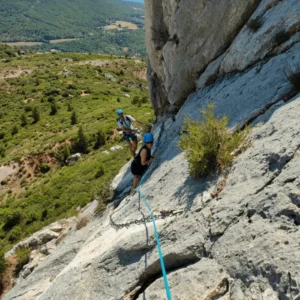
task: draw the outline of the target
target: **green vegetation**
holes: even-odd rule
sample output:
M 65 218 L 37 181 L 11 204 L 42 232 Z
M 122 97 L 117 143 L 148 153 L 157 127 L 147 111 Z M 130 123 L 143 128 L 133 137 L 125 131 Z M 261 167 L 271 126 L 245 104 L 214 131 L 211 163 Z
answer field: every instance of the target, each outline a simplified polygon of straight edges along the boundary
M 25 49 L 27 48 L 32 50 L 41 51 L 49 51 L 53 48 L 59 51 L 66 52 L 82 52 L 86 53 L 88 52 L 108 54 L 116 55 L 137 56 L 146 57 L 145 36 L 144 29 L 132 30 L 127 29 L 120 31 L 116 30 L 102 31 L 96 32 L 94 35 L 67 42 L 61 42 L 57 44 L 43 43 L 45 44 L 28 47 L 21 47 Z M 123 49 L 127 48 L 127 52 Z
M 0 17 L 0 41 L 5 42 L 42 42 L 43 44 L 32 47 L 41 51 L 48 51 L 52 48 L 67 52 L 93 52 L 120 55 L 125 53 L 123 48 L 128 48 L 128 55 L 138 54 L 145 57 L 144 20 L 144 7 L 142 3 L 132 3 L 115 0 L 78 0 L 75 2 L 72 0 L 60 0 L 48 1 L 42 0 L 34 3 L 30 0 L 1 0 Z M 117 21 L 123 21 L 135 24 L 140 29 L 136 30 L 103 30 L 104 26 L 112 24 Z M 78 39 L 61 43 L 50 44 L 50 40 L 63 40 L 65 39 Z
M 199 122 L 188 119 L 187 118 L 183 127 L 183 131 L 188 133 L 186 135 L 182 135 L 180 140 L 179 145 L 183 151 L 187 151 L 187 156 L 190 168 L 190 172 L 192 176 L 197 178 L 208 175 L 210 172 L 218 169 L 222 171 L 231 165 L 234 158 L 233 152 L 244 144 L 247 133 L 247 130 L 235 133 L 230 132 L 226 127 L 228 123 L 228 118 L 224 117 L 220 119 L 217 119 L 214 114 L 214 105 L 210 104 L 206 110 L 202 111 L 202 115 L 203 121 Z
M 78 0 L 75 2 L 72 0 L 61 0 L 47 1 L 43 0 L 34 3 L 30 0 L 1 0 L 0 23 L 1 32 L 0 39 L 3 41 L 47 41 L 55 39 L 61 39 L 83 37 L 96 32 L 103 26 L 107 25 L 117 20 L 127 21 L 137 24 L 143 24 L 141 16 L 144 14 L 143 10 L 136 10 L 128 3 L 115 0 L 101 0 L 97 1 L 89 0 Z M 135 6 L 141 8 L 143 4 L 135 4 Z
M 0 294 L 2 293 L 3 289 L 3 280 L 4 274 L 6 270 L 6 261 L 3 255 L 1 256 L 0 257 Z
M 17 263 L 15 272 L 17 276 L 21 269 L 22 271 L 23 266 L 27 264 L 29 262 L 30 256 L 31 251 L 30 248 L 26 247 L 18 247 L 16 251 Z
M 102 153 L 121 141 L 112 139 L 113 130 L 116 126 L 116 109 L 123 108 L 125 112 L 146 123 L 153 119 L 153 111 L 147 96 L 148 91 L 142 87 L 146 85 L 146 81 L 136 76 L 146 69 L 145 63 L 141 61 L 137 62 L 133 59 L 122 59 L 93 54 L 58 53 L 54 54 L 28 54 L 17 57 L 11 56 L 9 62 L 0 61 L 0 86 L 2 96 L 0 100 L 0 164 L 19 162 L 17 173 L 2 186 L 0 192 L 0 256 L 20 240 L 58 219 L 74 215 L 78 206 L 82 207 L 95 198 L 100 199 L 99 212 L 103 209 L 106 203 L 114 197 L 109 187 L 111 181 L 121 168 L 131 157 L 125 143 L 122 151 Z M 73 165 L 66 165 L 66 158 L 77 151 L 84 155 Z M 21 71 L 21 75 L 14 78 L 5 78 L 2 74 L 13 71 Z M 146 101 L 140 103 L 140 108 L 130 103 L 135 96 Z M 115 81 L 105 77 L 107 73 L 113 76 Z M 124 88 L 131 97 L 124 97 Z M 54 102 L 58 109 L 52 114 Z M 76 111 L 76 122 L 71 120 Z M 16 126 L 18 131 L 12 135 Z M 12 51 L 9 47 L 4 51 Z

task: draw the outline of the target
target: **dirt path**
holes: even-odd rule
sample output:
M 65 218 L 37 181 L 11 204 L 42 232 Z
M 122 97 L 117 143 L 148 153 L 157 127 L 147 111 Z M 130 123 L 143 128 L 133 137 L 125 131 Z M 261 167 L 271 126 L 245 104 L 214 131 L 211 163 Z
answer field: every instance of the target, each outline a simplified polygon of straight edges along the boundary
M 23 74 L 25 74 L 27 75 L 33 72 L 33 69 L 22 69 L 19 65 L 18 69 L 9 69 L 0 71 L 0 79 L 4 79 L 15 78 L 19 77 Z
M 1 166 L 0 169 L 0 183 L 3 179 L 4 181 L 7 177 L 15 172 L 15 169 L 11 168 L 13 167 L 7 166 Z

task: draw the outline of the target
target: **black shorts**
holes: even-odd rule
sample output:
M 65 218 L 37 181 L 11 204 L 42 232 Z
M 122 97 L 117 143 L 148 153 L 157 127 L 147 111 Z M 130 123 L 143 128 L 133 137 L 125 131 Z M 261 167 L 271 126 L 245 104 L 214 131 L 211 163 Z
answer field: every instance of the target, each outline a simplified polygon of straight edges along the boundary
M 133 160 L 132 164 L 131 165 L 131 170 L 132 174 L 136 177 L 140 177 L 143 176 L 146 171 L 148 167 L 149 166 L 143 166 L 139 164 L 136 160 Z
M 128 133 L 124 134 L 124 139 L 128 142 L 133 141 L 137 141 L 137 135 L 134 133 Z

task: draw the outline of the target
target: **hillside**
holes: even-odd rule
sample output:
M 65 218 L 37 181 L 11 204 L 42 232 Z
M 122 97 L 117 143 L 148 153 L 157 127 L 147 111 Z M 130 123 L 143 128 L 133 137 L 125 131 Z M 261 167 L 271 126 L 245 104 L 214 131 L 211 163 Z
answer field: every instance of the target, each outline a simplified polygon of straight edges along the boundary
M 72 1 L 68 0 L 58 1 L 54 0 L 48 1 L 43 0 L 39 1 L 28 0 L 24 1 L 13 1 L 1 0 L 0 17 L 0 41 L 5 42 L 22 42 L 24 46 L 28 46 L 27 42 L 37 42 L 36 47 L 40 50 L 47 50 L 54 48 L 64 51 L 98 52 L 112 54 L 121 54 L 127 52 L 122 48 L 128 48 L 133 50 L 128 54 L 136 54 L 145 55 L 145 51 L 138 46 L 135 48 L 135 41 L 140 45 L 140 40 L 144 40 L 144 36 L 143 25 L 144 21 L 143 17 L 144 13 L 143 4 L 139 3 L 125 2 L 114 0 L 90 0 L 86 1 L 80 0 Z M 128 22 L 136 25 L 136 30 L 131 30 L 121 26 L 109 32 L 103 29 L 106 26 L 112 24 L 117 21 Z M 72 44 L 66 43 L 70 40 L 74 40 Z
M 146 124 L 152 121 L 153 113 L 149 102 L 145 76 L 145 62 L 139 60 L 114 58 L 107 56 L 67 53 L 47 54 L 23 54 L 14 57 L 15 49 L 0 46 L 0 57 L 8 56 L 0 62 L 0 87 L 2 96 L 0 100 L 0 242 L 1 255 L 17 241 L 54 220 L 75 214 L 77 206 L 84 206 L 95 197 L 102 198 L 103 204 L 111 198 L 109 187 L 110 182 L 120 169 L 130 158 L 128 149 L 116 130 L 116 110 L 121 107 L 127 112 Z M 76 152 L 82 153 L 82 157 L 76 164 L 66 166 L 65 159 Z M 80 128 L 82 128 L 84 137 L 80 136 Z M 119 146 L 114 150 L 110 150 L 113 146 Z

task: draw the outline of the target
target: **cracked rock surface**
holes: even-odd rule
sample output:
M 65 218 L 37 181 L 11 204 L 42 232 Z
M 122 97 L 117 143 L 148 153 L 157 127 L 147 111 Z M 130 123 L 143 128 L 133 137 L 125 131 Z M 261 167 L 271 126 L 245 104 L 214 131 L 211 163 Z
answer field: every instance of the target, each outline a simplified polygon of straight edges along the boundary
M 161 136 L 157 151 L 160 155 L 147 174 L 142 190 L 154 210 L 171 210 L 175 213 L 157 219 L 157 224 L 171 289 L 174 299 L 254 299 L 297 299 L 300 295 L 300 279 L 298 267 L 300 263 L 300 176 L 300 126 L 299 117 L 300 97 L 296 96 L 288 102 L 278 107 L 271 116 L 267 114 L 258 125 L 253 128 L 251 136 L 252 145 L 236 159 L 228 176 L 226 185 L 222 192 L 214 199 L 207 197 L 207 193 L 213 190 L 218 181 L 217 176 L 196 181 L 189 177 L 187 164 L 184 156 L 176 147 L 175 122 L 165 121 L 165 131 Z M 136 193 L 124 199 L 117 208 L 109 207 L 102 217 L 94 220 L 83 229 L 70 233 L 51 255 L 27 277 L 21 280 L 3 299 L 31 299 L 48 300 L 63 299 L 164 299 L 164 288 L 151 220 L 145 220 L 139 224 L 126 225 L 133 220 L 141 220 L 149 214 Z M 119 227 L 111 225 L 110 216 L 119 224 L 126 224 Z M 165 142 L 172 138 L 174 145 Z

